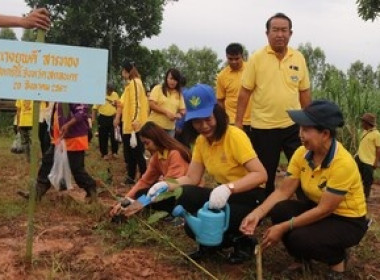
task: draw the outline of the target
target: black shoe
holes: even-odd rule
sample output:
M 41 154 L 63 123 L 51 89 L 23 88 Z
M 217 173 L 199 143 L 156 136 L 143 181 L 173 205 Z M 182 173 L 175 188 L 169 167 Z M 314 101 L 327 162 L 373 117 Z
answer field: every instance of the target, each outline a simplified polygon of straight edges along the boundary
M 86 191 L 86 195 L 85 198 L 86 202 L 90 204 L 90 203 L 98 201 L 97 200 L 97 194 L 96 187 L 94 186 L 89 188 L 88 188 L 84 191 Z
M 187 255 L 190 257 L 190 258 L 196 261 L 206 258 L 213 257 L 211 256 L 215 255 L 220 248 L 219 246 L 212 246 L 214 247 L 209 246 L 199 245 L 198 250 Z
M 128 184 L 133 185 L 135 184 L 135 181 L 131 178 L 128 176 L 127 176 L 124 182 L 126 185 L 130 185 Z
M 252 258 L 255 247 L 258 243 L 256 238 L 250 238 L 246 236 L 238 236 L 232 241 L 234 250 L 228 257 L 227 261 L 231 264 L 240 264 L 247 261 L 251 260 Z
M 18 189 L 17 194 L 27 200 L 29 199 L 29 195 L 30 196 L 28 191 L 25 191 L 19 190 Z

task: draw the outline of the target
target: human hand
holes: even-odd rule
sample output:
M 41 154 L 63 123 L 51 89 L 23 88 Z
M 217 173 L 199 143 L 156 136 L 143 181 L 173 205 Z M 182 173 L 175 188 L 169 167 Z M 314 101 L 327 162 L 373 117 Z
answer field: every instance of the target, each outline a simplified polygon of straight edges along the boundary
M 156 197 L 158 192 L 161 188 L 166 188 L 166 192 L 168 188 L 168 184 L 164 181 L 160 181 L 160 182 L 155 183 L 149 190 L 147 194 L 149 196 L 153 199 L 152 200 L 153 202 Z
M 253 235 L 258 224 L 260 220 L 259 214 L 258 216 L 255 211 L 253 211 L 245 217 L 241 223 L 240 228 L 239 228 L 241 232 L 247 235 Z
M 121 204 L 119 201 L 118 203 L 114 205 L 111 209 L 109 213 L 110 216 L 112 217 L 119 214 L 121 210 Z
M 262 247 L 263 250 L 269 247 L 278 243 L 281 239 L 284 233 L 285 233 L 284 228 L 281 223 L 268 228 L 265 232 L 263 236 Z
M 60 130 L 60 138 L 63 139 L 69 130 L 70 125 L 68 124 L 70 123 L 67 123 L 63 125 Z
M 50 26 L 50 14 L 47 9 L 43 8 L 39 8 L 34 10 L 29 14 L 25 17 L 22 18 L 21 24 L 23 28 L 37 28 L 45 30 L 48 30 Z
M 113 125 L 114 127 L 118 127 L 120 123 L 120 118 L 119 117 L 115 117 L 113 121 Z
M 132 127 L 134 131 L 138 131 L 139 130 L 141 126 L 140 122 L 136 120 L 137 121 L 133 121 L 132 123 Z
M 172 120 L 172 121 L 176 119 L 176 115 L 171 112 L 167 111 L 165 115 L 171 120 Z
M 211 193 L 210 192 L 209 203 L 209 208 L 212 209 L 220 209 L 224 207 L 227 202 L 228 199 L 231 194 L 231 190 L 224 184 L 222 184 L 213 189 Z

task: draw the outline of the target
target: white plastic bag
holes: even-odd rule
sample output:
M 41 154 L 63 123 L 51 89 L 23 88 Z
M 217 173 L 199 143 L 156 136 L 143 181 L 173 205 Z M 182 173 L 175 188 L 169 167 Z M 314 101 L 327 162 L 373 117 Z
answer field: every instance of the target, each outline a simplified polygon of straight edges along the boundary
M 130 146 L 131 148 L 135 148 L 137 145 L 137 140 L 136 133 L 133 131 L 131 135 L 130 142 Z
M 49 175 L 48 174 L 48 178 L 55 189 L 60 190 L 72 189 L 73 187 L 71 183 L 71 172 L 68 159 L 65 141 L 61 140 L 55 147 L 54 156 L 54 163 Z
M 116 126 L 114 129 L 114 136 L 116 141 L 120 143 L 122 142 L 122 139 L 120 126 Z
M 12 144 L 11 148 L 11 152 L 17 154 L 23 153 L 24 151 L 21 140 L 21 136 L 20 132 L 17 132 L 16 136 Z

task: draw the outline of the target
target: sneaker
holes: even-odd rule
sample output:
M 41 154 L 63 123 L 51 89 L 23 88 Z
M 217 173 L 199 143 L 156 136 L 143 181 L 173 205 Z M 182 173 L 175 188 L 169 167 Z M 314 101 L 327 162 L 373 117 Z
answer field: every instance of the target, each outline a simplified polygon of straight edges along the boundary
M 18 189 L 17 194 L 27 200 L 29 199 L 29 195 L 30 196 L 28 191 L 25 191 L 19 190 Z
M 345 279 L 344 276 L 344 272 L 340 272 L 332 270 L 328 271 L 328 272 L 325 277 L 325 280 L 341 280 Z
M 126 185 L 131 184 L 135 184 L 135 181 L 131 178 L 128 176 L 127 176 L 124 182 Z
M 109 160 L 110 159 L 109 155 L 103 155 L 102 158 L 104 160 Z
M 118 159 L 118 155 L 115 153 L 113 154 L 112 155 L 113 160 L 114 159 Z

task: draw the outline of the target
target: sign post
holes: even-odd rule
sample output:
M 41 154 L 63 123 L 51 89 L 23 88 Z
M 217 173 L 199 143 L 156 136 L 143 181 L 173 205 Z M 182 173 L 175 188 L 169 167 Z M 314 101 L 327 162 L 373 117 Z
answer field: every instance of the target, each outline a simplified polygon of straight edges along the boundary
M 102 49 L 45 44 L 45 31 L 38 30 L 36 43 L 5 40 L 0 40 L 0 98 L 13 99 L 33 100 L 33 117 L 31 154 L 30 161 L 28 219 L 26 253 L 26 260 L 31 264 L 34 229 L 34 220 L 36 201 L 36 190 L 35 185 L 38 174 L 38 157 L 39 153 L 38 132 L 40 101 L 45 101 L 67 103 L 104 104 L 107 80 L 108 56 L 108 50 Z
M 31 155 L 30 159 L 29 190 L 28 217 L 27 229 L 26 252 L 26 262 L 30 264 L 32 263 L 32 257 L 34 230 L 34 222 L 36 199 L 36 190 L 35 186 L 37 177 L 38 167 L 38 139 L 39 119 L 40 101 L 33 101 L 33 122 L 31 136 Z M 46 31 L 39 29 L 37 32 L 37 37 L 36 42 L 45 43 L 45 37 Z

